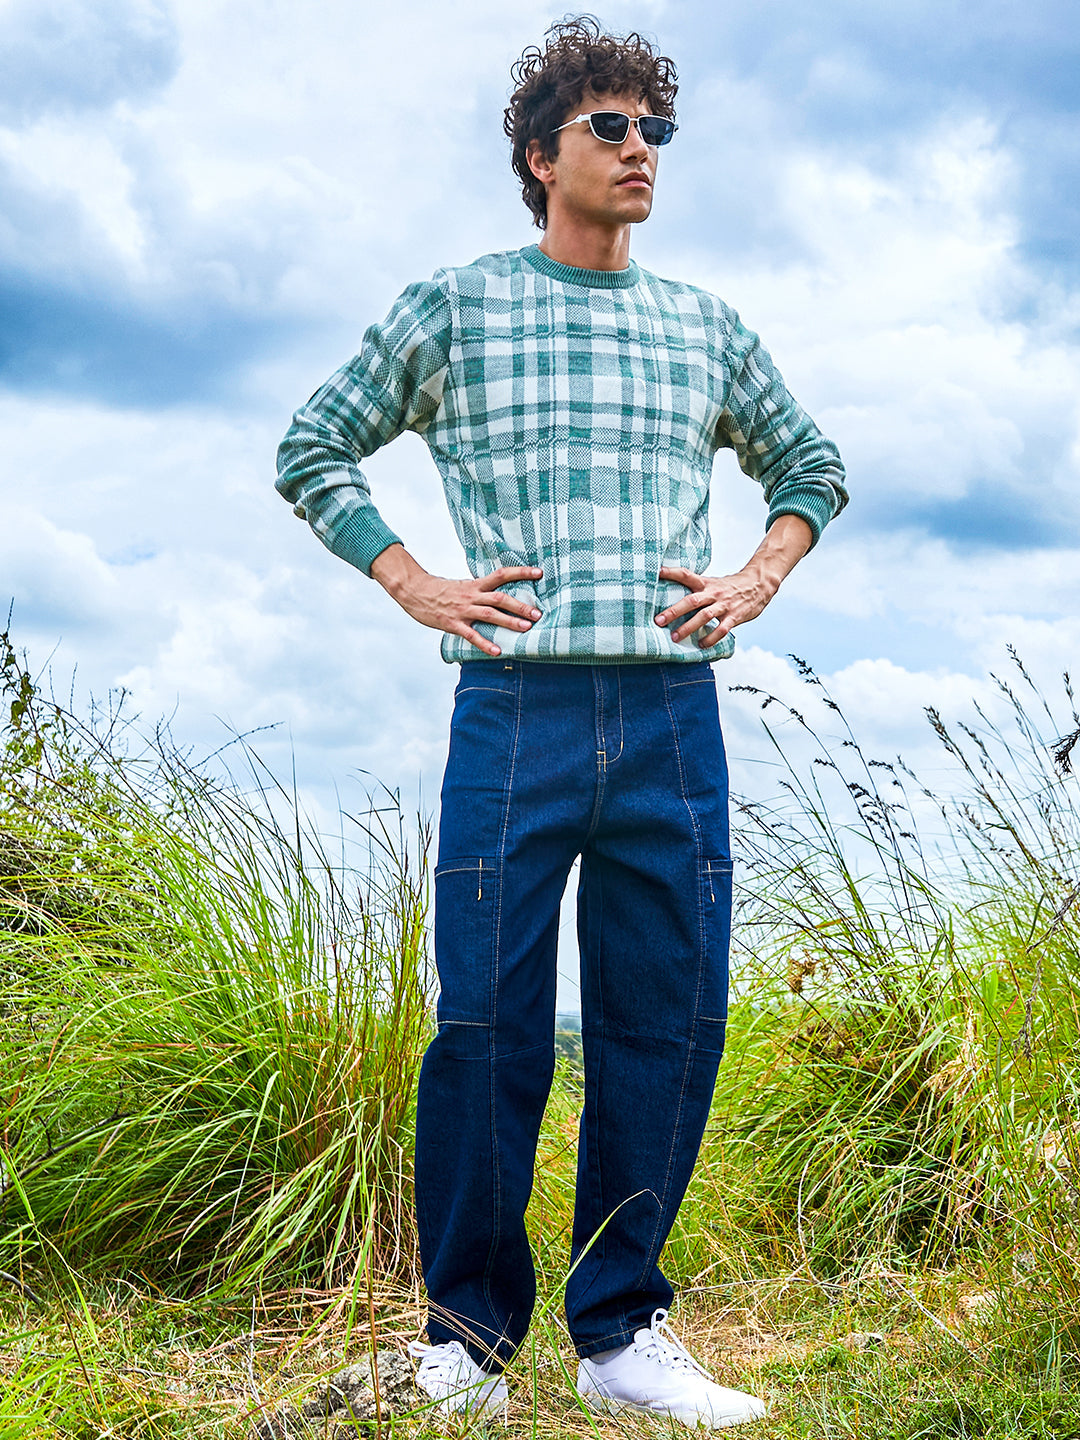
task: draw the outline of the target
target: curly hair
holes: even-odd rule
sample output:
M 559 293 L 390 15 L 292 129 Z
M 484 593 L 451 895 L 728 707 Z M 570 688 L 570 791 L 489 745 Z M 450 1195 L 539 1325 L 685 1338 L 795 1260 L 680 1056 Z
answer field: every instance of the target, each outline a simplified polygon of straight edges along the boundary
M 552 133 L 588 89 L 598 94 L 636 94 L 657 115 L 673 119 L 678 75 L 671 59 L 658 54 L 651 44 L 635 31 L 623 37 L 604 33 L 595 16 L 583 15 L 553 24 L 545 34 L 545 48 L 529 47 L 512 67 L 510 75 L 516 87 L 504 112 L 504 129 L 512 145 L 511 165 L 521 181 L 523 198 L 539 228 L 547 226 L 546 188 L 529 167 L 526 153 L 530 140 L 538 140 L 542 155 L 550 161 L 558 155 L 559 136 Z

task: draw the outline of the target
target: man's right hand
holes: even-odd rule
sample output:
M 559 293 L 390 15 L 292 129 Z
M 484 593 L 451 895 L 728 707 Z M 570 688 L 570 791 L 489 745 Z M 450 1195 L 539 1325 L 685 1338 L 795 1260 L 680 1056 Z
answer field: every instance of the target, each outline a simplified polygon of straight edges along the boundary
M 542 570 L 535 567 L 501 567 L 489 575 L 463 580 L 453 580 L 431 575 L 398 543 L 382 551 L 371 564 L 370 573 L 408 614 L 425 626 L 463 637 L 493 659 L 502 653 L 499 647 L 479 634 L 472 626 L 477 622 L 485 622 L 520 632 L 528 630 L 542 614 L 534 605 L 500 592 L 500 585 L 523 580 L 536 580 L 542 577 Z

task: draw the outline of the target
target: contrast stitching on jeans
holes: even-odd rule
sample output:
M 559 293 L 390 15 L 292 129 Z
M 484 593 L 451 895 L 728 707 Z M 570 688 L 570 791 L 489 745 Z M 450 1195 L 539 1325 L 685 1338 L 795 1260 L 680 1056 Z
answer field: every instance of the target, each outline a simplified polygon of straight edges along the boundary
M 674 739 L 674 752 L 679 775 L 682 798 L 687 810 L 695 837 L 696 877 L 695 891 L 699 922 L 698 959 L 698 973 L 686 1062 L 672 1132 L 672 1141 L 656 1225 L 648 1252 L 651 1256 L 657 1247 L 669 1198 L 672 1174 L 682 1126 L 686 1098 L 697 1040 L 698 1018 L 703 981 L 702 957 L 705 940 L 705 929 L 700 887 L 701 868 L 704 862 L 703 841 L 698 823 L 689 800 L 680 742 L 679 728 L 671 703 L 669 678 L 665 673 L 662 677 L 665 703 Z M 654 1262 L 647 1260 L 638 1280 L 638 1286 L 643 1287 Z
M 500 1051 L 493 1057 L 499 1061 L 504 1061 L 515 1056 L 527 1053 L 531 1051 L 542 1051 L 545 1055 L 554 1058 L 555 1054 L 554 1045 L 554 1039 L 550 1045 L 545 1041 L 522 1046 L 510 1051 Z
M 700 867 L 704 860 L 704 846 L 699 824 L 688 796 L 686 779 L 680 743 L 680 735 L 678 723 L 671 705 L 670 694 L 672 683 L 666 673 L 662 678 L 665 693 L 664 700 L 674 739 L 674 752 L 680 780 L 681 797 L 686 808 L 695 837 L 695 850 L 697 862 Z
M 599 1234 L 594 1234 L 587 1253 L 581 1252 L 574 1258 L 575 1271 L 583 1259 L 592 1261 L 592 1277 L 577 1298 L 576 1305 L 580 1307 L 598 1280 L 605 1257 L 608 1232 L 604 1207 L 604 1191 L 599 1142 L 599 1075 L 602 1069 L 606 1027 L 604 1016 L 602 977 L 603 972 L 598 960 L 602 940 L 603 905 L 601 896 L 599 902 L 587 907 L 587 915 L 600 917 L 591 921 L 596 928 L 596 944 L 591 948 L 595 961 L 592 979 L 597 997 L 598 1025 L 589 1024 L 588 1031 L 595 1043 L 595 1065 L 585 1064 L 585 1089 L 583 1114 L 586 1118 L 585 1133 L 586 1148 L 592 1144 L 595 1155 L 595 1167 L 597 1211 L 602 1218 L 603 1225 Z M 586 885 L 600 885 L 600 878 L 585 869 L 585 861 L 582 857 L 583 874 Z M 584 1045 L 585 1027 L 583 1014 L 583 1063 L 585 1059 Z
M 435 873 L 437 878 L 450 874 L 457 874 L 474 872 L 483 865 L 482 857 L 478 857 L 477 861 L 470 863 L 463 863 L 457 864 L 450 862 L 437 866 Z
M 616 707 L 618 716 L 619 730 L 619 747 L 617 752 L 607 760 L 607 764 L 613 764 L 619 760 L 623 753 L 625 736 L 622 710 L 621 677 L 620 667 L 615 667 L 615 680 L 617 695 Z
M 499 944 L 503 887 L 497 884 L 494 895 L 491 939 L 492 955 L 490 1009 L 489 1082 L 489 1106 L 491 1131 L 493 1199 L 492 1237 L 483 1275 L 483 1293 L 493 1319 L 498 1319 L 491 1289 L 495 1260 L 501 1237 L 501 1193 L 498 1137 L 496 1123 L 494 1046 L 497 1021 L 500 953 Z M 523 675 L 514 674 L 516 704 L 504 788 L 501 826 L 496 853 L 499 876 L 503 873 L 510 807 L 520 734 L 522 706 Z
M 713 662 L 702 660 L 695 662 L 686 662 L 672 668 L 668 675 L 669 688 L 694 684 L 715 684 L 715 673 L 713 669 Z
M 685 1030 L 673 1031 L 669 1032 L 658 1028 L 642 1029 L 637 1029 L 613 1025 L 612 1032 L 619 1040 L 636 1040 L 634 1039 L 669 1041 L 677 1043 L 686 1039 Z
M 711 903 L 716 904 L 713 883 L 714 876 L 721 878 L 732 873 L 733 863 L 730 858 L 715 857 L 704 861 L 704 872 L 708 879 L 710 899 Z M 698 1017 L 700 1022 L 727 1024 L 727 1014 L 721 1017 L 707 1016 L 703 1014 Z M 700 989 L 704 990 L 705 968 L 703 966 Z M 705 955 L 706 965 L 710 964 L 710 957 L 705 946 Z
M 628 1344 L 634 1342 L 634 1333 L 627 1328 L 609 1332 L 590 1344 L 600 1347 L 610 1340 L 623 1341 Z M 587 1355 L 580 1358 L 590 1358 Z
M 509 824 L 509 815 L 520 735 L 522 704 L 523 678 L 517 675 L 516 703 L 504 789 L 501 823 L 496 852 L 496 861 L 501 875 L 504 863 L 506 843 Z M 492 1002 L 491 1018 L 493 1027 L 497 1019 L 496 1002 L 498 992 L 499 950 L 499 938 L 501 922 L 502 887 L 498 886 L 496 891 L 494 904 Z
M 710 902 L 716 904 L 713 882 L 714 876 L 722 877 L 733 869 L 731 859 L 723 859 L 718 857 L 714 859 L 705 859 L 704 864 L 704 873 L 708 881 Z
M 603 713 L 602 680 L 597 666 L 590 667 L 594 690 L 594 732 L 596 741 L 597 773 L 597 782 L 593 808 L 586 833 L 586 841 L 593 835 L 598 824 L 604 796 L 607 760 L 606 753 L 606 742 L 603 729 Z

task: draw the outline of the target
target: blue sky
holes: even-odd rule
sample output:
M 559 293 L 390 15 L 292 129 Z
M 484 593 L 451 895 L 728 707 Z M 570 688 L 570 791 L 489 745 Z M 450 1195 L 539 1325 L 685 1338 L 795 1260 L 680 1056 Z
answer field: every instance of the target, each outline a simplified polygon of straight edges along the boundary
M 0 0 L 0 594 L 15 599 L 14 636 L 60 679 L 96 693 L 124 685 L 148 722 L 169 713 L 182 740 L 211 751 L 224 730 L 274 726 L 258 742 L 275 764 L 292 764 L 318 809 L 376 779 L 435 803 L 454 675 L 438 660 L 436 636 L 413 627 L 369 581 L 332 559 L 272 491 L 274 450 L 293 410 L 344 360 L 405 284 L 444 264 L 535 239 L 508 165 L 501 123 L 511 61 L 561 13 L 533 1 L 381 4 L 312 0 L 304 9 L 271 0 Z M 610 28 L 648 31 L 680 65 L 679 135 L 662 157 L 654 217 L 634 235 L 634 256 L 651 269 L 715 289 L 760 332 L 798 397 L 839 444 L 849 468 L 853 504 L 739 645 L 720 680 L 802 694 L 786 654 L 802 654 L 824 674 L 870 748 L 936 761 L 921 713 L 928 702 L 959 714 L 976 698 L 989 706 L 1009 642 L 1048 681 L 1076 656 L 1080 639 L 1080 17 L 1072 0 L 796 3 L 782 0 L 719 9 L 703 0 L 620 1 L 599 11 Z M 368 466 L 380 507 L 428 568 L 460 572 L 458 551 L 424 447 L 406 436 Z M 761 534 L 761 498 L 724 456 L 717 464 L 713 521 L 718 568 L 738 568 Z M 736 785 L 761 794 L 773 781 L 754 703 L 724 694 Z

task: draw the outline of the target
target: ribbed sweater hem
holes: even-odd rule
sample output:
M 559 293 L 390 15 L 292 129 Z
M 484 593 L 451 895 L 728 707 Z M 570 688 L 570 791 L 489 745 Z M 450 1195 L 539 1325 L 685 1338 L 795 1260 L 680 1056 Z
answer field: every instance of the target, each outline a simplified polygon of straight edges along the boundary
M 508 663 L 594 666 L 607 665 L 630 666 L 664 664 L 690 664 L 702 661 L 712 663 L 731 658 L 735 648 L 734 638 L 730 636 L 709 650 L 681 657 L 677 655 L 631 656 L 579 654 L 532 656 L 510 654 L 493 657 L 476 650 L 475 654 L 450 657 L 447 663 L 465 664 L 475 660 L 504 660 Z

